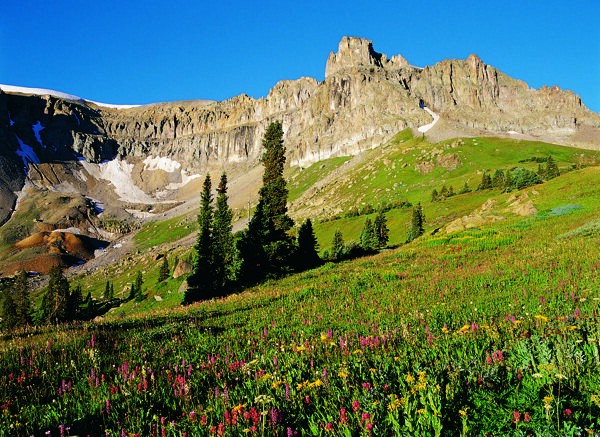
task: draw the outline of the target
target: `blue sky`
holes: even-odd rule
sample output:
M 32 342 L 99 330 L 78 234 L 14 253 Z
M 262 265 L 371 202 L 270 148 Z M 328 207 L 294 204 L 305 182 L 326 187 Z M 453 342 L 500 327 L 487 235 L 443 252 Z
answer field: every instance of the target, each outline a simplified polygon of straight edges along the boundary
M 574 2 L 511 0 L 501 2 L 475 1 L 326 1 L 287 2 L 283 1 L 143 1 L 1 0 L 0 27 L 0 83 L 58 90 L 101 102 L 120 104 L 138 104 L 162 101 L 193 99 L 221 100 L 243 93 L 257 98 L 266 95 L 279 80 L 308 76 L 323 80 L 328 53 L 336 50 L 342 35 L 359 36 L 373 40 L 375 50 L 389 55 L 402 54 L 411 64 L 423 67 L 448 58 L 464 59 L 474 52 L 485 62 L 534 87 L 557 85 L 579 94 L 590 109 L 600 112 L 600 0 L 587 0 Z

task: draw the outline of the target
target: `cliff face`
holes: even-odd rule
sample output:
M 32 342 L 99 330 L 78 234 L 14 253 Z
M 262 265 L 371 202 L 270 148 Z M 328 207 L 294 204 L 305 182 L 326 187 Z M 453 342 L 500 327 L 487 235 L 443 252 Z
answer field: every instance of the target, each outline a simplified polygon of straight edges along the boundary
M 432 117 L 418 105 L 424 104 L 443 118 L 458 125 L 490 132 L 506 132 L 510 130 L 535 135 L 554 135 L 558 142 L 572 143 L 571 136 L 584 127 L 595 135 L 600 132 L 600 116 L 586 109 L 577 95 L 554 87 L 532 90 L 524 83 L 509 77 L 472 55 L 466 60 L 446 60 L 423 69 L 412 66 L 400 55 L 389 58 L 375 51 L 370 40 L 345 36 L 340 42 L 337 53 L 331 53 L 327 60 L 325 81 L 319 83 L 311 78 L 278 82 L 266 98 L 257 99 L 242 95 L 221 102 L 189 101 L 149 105 L 127 109 L 113 109 L 86 102 L 66 100 L 51 96 L 27 95 L 0 92 L 0 142 L 2 146 L 0 173 L 0 195 L 5 200 L 0 207 L 0 221 L 25 181 L 23 150 L 22 143 L 30 147 L 40 160 L 40 165 L 30 161 L 29 179 L 47 185 L 54 185 L 59 164 L 72 161 L 72 169 L 63 173 L 73 174 L 72 184 L 86 185 L 91 173 L 77 168 L 77 157 L 91 163 L 119 159 L 137 163 L 134 182 L 148 190 L 161 188 L 161 184 L 184 183 L 187 176 L 217 169 L 247 168 L 256 165 L 262 152 L 262 135 L 269 122 L 277 119 L 283 122 L 289 164 L 305 166 L 331 156 L 353 154 L 381 144 L 406 127 L 416 127 L 429 123 Z M 160 170 L 139 163 L 147 157 L 168 157 L 179 173 L 171 171 L 159 178 L 150 175 Z M 592 146 L 600 144 L 600 137 L 591 139 Z

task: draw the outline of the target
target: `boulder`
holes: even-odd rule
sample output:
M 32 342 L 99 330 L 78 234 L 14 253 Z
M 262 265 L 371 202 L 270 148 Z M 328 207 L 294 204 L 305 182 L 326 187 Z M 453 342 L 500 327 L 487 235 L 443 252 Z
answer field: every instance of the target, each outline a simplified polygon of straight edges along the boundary
M 181 260 L 180 260 L 175 268 L 174 272 L 173 273 L 173 278 L 177 278 L 183 275 L 192 273 L 193 269 L 193 266 L 189 263 L 185 261 Z

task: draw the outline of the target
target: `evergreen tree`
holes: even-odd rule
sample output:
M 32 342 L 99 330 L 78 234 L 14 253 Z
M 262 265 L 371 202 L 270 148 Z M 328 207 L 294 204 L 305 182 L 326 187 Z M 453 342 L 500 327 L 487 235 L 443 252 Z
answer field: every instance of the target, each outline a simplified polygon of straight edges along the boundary
M 262 156 L 261 161 L 264 167 L 263 184 L 259 191 L 259 197 L 263 200 L 264 214 L 267 220 L 272 220 L 276 231 L 287 232 L 293 225 L 293 221 L 287 214 L 287 200 L 288 192 L 283 174 L 285 162 L 285 154 L 286 150 L 283 144 L 283 131 L 281 123 L 278 120 L 269 124 L 264 135 L 262 144 L 265 150 Z
M 492 187 L 497 188 L 501 188 L 504 186 L 505 178 L 503 170 L 497 169 L 494 174 L 492 181 Z
M 74 287 L 67 301 L 67 311 L 66 320 L 79 320 L 81 313 L 80 308 L 83 301 L 82 293 L 82 289 L 80 284 Z
M 170 272 L 168 260 L 166 256 L 164 256 L 159 271 L 158 278 L 157 282 L 159 283 L 164 281 L 169 278 L 169 274 Z
M 344 241 L 343 236 L 341 231 L 342 230 L 336 229 L 333 240 L 332 239 L 331 250 L 331 254 L 332 258 L 337 259 L 341 257 L 344 245 Z
M 440 198 L 438 191 L 434 188 L 431 194 L 431 202 L 437 202 L 441 199 Z
M 25 271 L 21 271 L 16 278 L 12 287 L 16 310 L 16 318 L 15 322 L 16 326 L 24 326 L 32 322 L 31 311 L 31 304 L 29 287 L 27 281 L 27 274 Z
M 447 197 L 451 197 L 455 195 L 454 189 L 452 185 L 450 185 L 448 189 L 447 196 Z
M 471 192 L 471 190 L 469 186 L 467 181 L 465 181 L 463 186 L 459 192 L 459 194 L 465 194 Z
M 17 311 L 13 296 L 12 288 L 8 287 L 3 287 L 3 291 L 4 297 L 2 301 L 2 310 L 1 314 L 2 318 L 2 326 L 1 324 L 3 330 L 11 330 L 15 327 L 17 318 Z
M 138 293 L 137 290 L 136 285 L 136 281 L 133 281 L 131 285 L 130 290 L 128 297 L 128 300 L 132 300 L 136 298 Z
M 370 250 L 368 249 L 373 249 L 376 247 L 377 243 L 375 236 L 374 228 L 371 219 L 367 217 L 361 231 L 360 238 L 361 246 L 365 249 Z
M 143 280 L 143 276 L 141 271 L 138 271 L 137 274 L 135 281 L 135 298 L 136 302 L 140 302 L 144 300 L 145 298 L 142 287 L 144 282 Z
M 210 175 L 207 173 L 203 185 L 203 190 L 201 196 L 201 209 L 198 217 L 199 231 L 194 249 L 193 271 L 188 280 L 188 288 L 185 293 L 184 298 L 184 304 L 189 304 L 201 300 L 205 300 L 214 297 L 215 293 L 215 282 L 213 272 L 213 249 L 214 245 L 212 224 L 213 220 L 213 211 L 211 189 L 212 187 Z
M 439 194 L 440 198 L 442 199 L 446 199 L 448 196 L 448 190 L 444 184 Z
M 477 189 L 478 191 L 485 190 L 492 188 L 492 182 L 491 178 L 487 172 L 485 172 L 482 176 L 482 180 L 480 184 Z
M 227 177 L 225 172 L 223 172 L 217 189 L 216 208 L 214 213 L 213 228 L 214 238 L 213 257 L 215 282 L 219 294 L 225 294 L 230 284 L 235 278 L 234 265 L 235 249 L 234 240 L 232 232 L 232 225 L 233 213 L 228 204 L 227 187 Z
M 552 156 L 548 156 L 544 173 L 544 177 L 549 180 L 559 176 L 560 172 L 556 163 Z
M 504 180 L 504 184 L 503 191 L 508 192 L 509 192 L 513 189 L 512 184 L 513 186 L 513 181 L 512 174 L 511 170 L 506 170 Z
M 268 241 L 268 237 L 273 231 L 272 226 L 272 222 L 265 219 L 264 212 L 263 203 L 260 199 L 254 213 L 249 222 L 248 229 L 244 230 L 237 242 L 237 247 L 241 260 L 239 279 L 242 284 L 253 284 L 258 282 L 264 278 L 269 262 L 265 248 Z
M 315 267 L 320 264 L 321 260 L 318 254 L 318 243 L 313 228 L 311 220 L 307 219 L 300 227 L 298 233 L 298 246 L 296 254 L 297 256 L 297 265 L 299 270 L 303 270 Z
M 44 311 L 46 321 L 50 323 L 54 323 L 66 320 L 67 301 L 70 295 L 70 290 L 68 281 L 64 276 L 60 266 L 53 266 L 49 273 L 49 282 L 46 293 L 46 299 Z
M 114 283 L 111 283 L 110 285 L 110 289 L 109 300 L 113 300 L 114 298 Z
M 387 220 L 384 211 L 380 210 L 375 218 L 373 226 L 374 230 L 375 238 L 377 243 L 377 247 L 382 247 L 386 246 L 389 240 L 389 230 L 387 226 Z
M 103 296 L 104 300 L 109 300 L 110 298 L 110 282 L 107 280 L 104 291 Z
M 247 231 L 243 233 L 238 245 L 239 254 L 241 259 L 240 266 L 240 281 L 248 285 L 268 277 L 277 277 L 291 271 L 295 244 L 292 238 L 287 233 L 294 223 L 287 214 L 287 198 L 288 192 L 283 174 L 285 159 L 285 148 L 283 144 L 283 131 L 280 123 L 276 121 L 268 126 L 263 139 L 264 152 L 261 159 L 264 167 L 263 184 L 259 191 L 259 201 Z
M 411 225 L 407 235 L 406 244 L 412 241 L 420 236 L 424 233 L 424 225 L 423 227 L 424 219 L 422 208 L 420 202 L 413 208 L 411 221 Z

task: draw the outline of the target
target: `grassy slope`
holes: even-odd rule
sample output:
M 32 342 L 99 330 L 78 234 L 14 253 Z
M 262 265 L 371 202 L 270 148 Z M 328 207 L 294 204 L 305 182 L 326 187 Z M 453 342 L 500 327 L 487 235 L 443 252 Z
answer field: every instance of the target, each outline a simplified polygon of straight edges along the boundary
M 542 213 L 528 218 L 502 213 L 508 194 L 495 193 L 497 210 L 507 219 L 481 229 L 446 235 L 426 236 L 388 253 L 326 266 L 278 281 L 273 281 L 222 300 L 202 303 L 186 309 L 150 312 L 114 322 L 71 329 L 45 329 L 27 337 L 15 337 L 1 343 L 0 375 L 27 373 L 23 387 L 3 375 L 0 401 L 11 400 L 0 428 L 0 435 L 16 422 L 29 432 L 72 423 L 81 416 L 115 436 L 123 430 L 148 434 L 165 417 L 167 435 L 209 435 L 209 427 L 226 423 L 235 405 L 241 411 L 267 411 L 266 419 L 257 421 L 258 433 L 285 434 L 288 427 L 302 434 L 392 435 L 400 429 L 407 435 L 432 435 L 438 426 L 446 433 L 473 435 L 573 434 L 578 429 L 600 430 L 600 392 L 597 315 L 600 310 L 598 289 L 600 253 L 599 236 L 558 239 L 560 235 L 599 217 L 600 204 L 599 167 L 589 167 L 525 190 Z M 19 358 L 42 346 L 43 353 L 36 353 L 34 367 L 47 375 L 48 381 L 35 375 Z M 252 425 L 239 414 L 239 425 L 224 425 L 225 435 L 237 435 Z M 61 396 L 55 393 L 62 379 L 73 382 L 73 391 Z M 545 212 L 576 203 L 582 207 L 561 215 Z M 107 378 L 97 386 L 89 378 L 93 368 Z M 154 374 L 147 390 L 143 389 L 143 372 L 150 373 Z M 124 362 L 133 374 L 132 382 L 123 377 Z M 270 407 L 282 415 L 274 424 Z M 341 407 L 347 412 L 347 424 L 341 422 Z M 175 374 L 185 379 L 181 392 Z M 110 402 L 110 413 L 104 411 L 107 398 Z M 460 197 L 446 201 L 461 203 Z

